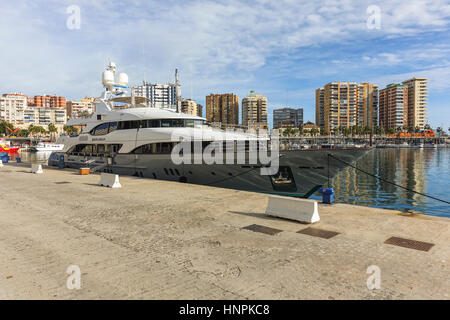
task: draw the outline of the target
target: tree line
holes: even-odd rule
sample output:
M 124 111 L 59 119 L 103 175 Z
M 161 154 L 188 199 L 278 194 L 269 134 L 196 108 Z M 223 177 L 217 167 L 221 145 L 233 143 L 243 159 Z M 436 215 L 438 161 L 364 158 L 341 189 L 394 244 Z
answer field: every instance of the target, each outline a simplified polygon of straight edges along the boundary
M 49 123 L 47 131 L 44 127 L 32 124 L 27 127 L 29 128 L 16 130 L 15 126 L 11 123 L 4 121 L 0 121 L 0 135 L 5 136 L 9 136 L 32 137 L 39 137 L 45 135 L 50 135 L 51 139 L 55 138 L 58 131 L 57 127 L 53 123 Z M 63 131 L 69 134 L 78 134 L 78 129 L 73 127 L 64 126 Z
M 370 134 L 380 135 L 400 133 L 401 132 L 416 133 L 422 130 L 418 127 L 401 127 L 394 129 L 393 128 L 386 130 L 380 126 L 370 127 L 354 126 L 348 127 L 344 126 L 340 126 L 334 130 L 331 134 L 336 136 L 340 135 L 347 136 L 366 136 Z M 281 135 L 286 137 L 295 136 L 300 136 L 307 135 L 311 136 L 324 135 L 326 136 L 330 134 L 325 130 L 320 130 L 317 128 L 306 129 L 302 126 L 296 128 L 292 127 L 284 128 L 280 128 L 279 131 Z M 436 128 L 436 133 L 440 136 L 446 132 L 440 127 Z M 423 128 L 426 130 L 431 130 L 431 128 L 428 124 Z M 450 128 L 448 128 L 449 133 L 450 132 Z

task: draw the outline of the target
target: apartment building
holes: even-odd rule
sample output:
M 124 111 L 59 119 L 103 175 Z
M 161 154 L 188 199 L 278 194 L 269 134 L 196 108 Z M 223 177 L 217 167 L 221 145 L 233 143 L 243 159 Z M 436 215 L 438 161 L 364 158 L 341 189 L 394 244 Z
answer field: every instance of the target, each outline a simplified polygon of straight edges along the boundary
M 273 126 L 275 129 L 285 127 L 293 127 L 297 128 L 303 125 L 303 108 L 294 109 L 289 107 L 285 108 L 275 109 L 273 112 Z
M 359 84 L 352 82 L 331 82 L 321 88 L 316 89 L 315 93 L 316 109 L 316 125 L 328 132 L 331 132 L 340 127 L 348 127 L 357 126 L 373 128 L 378 125 L 378 86 L 370 83 L 363 83 Z
M 24 113 L 24 124 L 19 127 L 26 128 L 32 124 L 36 126 L 41 126 L 47 129 L 50 123 L 54 124 L 58 130 L 58 132 L 62 132 L 67 120 L 66 109 L 61 108 L 39 107 L 28 107 Z
M 181 102 L 181 112 L 188 114 L 199 116 L 201 117 L 202 115 L 202 106 L 191 99 L 183 99 Z
M 21 94 L 15 93 L 13 94 L 3 94 L 0 98 L 0 121 L 6 121 L 13 124 L 15 126 L 20 126 L 24 124 L 24 113 L 27 107 L 28 96 Z
M 417 127 L 423 130 L 427 122 L 427 105 L 428 93 L 427 82 L 428 82 L 426 78 L 414 78 L 407 80 L 403 81 L 402 84 L 408 86 L 408 127 L 413 128 Z
M 325 105 L 324 96 L 325 98 L 325 92 L 324 88 L 317 88 L 315 92 L 315 98 L 316 112 L 315 119 L 316 119 L 315 123 L 317 127 L 324 128 L 325 126 L 325 113 L 324 109 Z
M 66 103 L 66 111 L 67 117 L 68 119 L 73 118 L 77 118 L 84 115 L 91 114 L 95 112 L 95 98 L 92 98 L 86 97 L 78 101 L 68 100 Z
M 358 85 L 357 100 L 357 125 L 364 128 L 366 127 L 373 128 L 378 125 L 378 86 L 373 84 L 367 83 L 362 83 Z
M 142 85 L 132 87 L 132 91 L 135 96 L 145 97 L 150 100 L 144 104 L 148 107 L 164 108 L 176 110 L 177 100 L 177 91 L 176 84 L 169 83 L 167 84 L 152 84 L 144 81 Z
M 380 90 L 379 95 L 379 125 L 387 131 L 391 129 L 404 128 L 408 127 L 408 86 L 400 84 L 390 84 L 384 89 Z
M 66 108 L 66 98 L 61 96 L 51 95 L 46 95 L 42 96 L 38 95 L 39 96 L 35 96 L 32 98 L 28 98 L 28 106 L 31 107 L 37 107 L 56 108 Z
M 323 118 L 323 128 L 326 132 L 330 132 L 342 127 L 351 127 L 357 125 L 357 107 L 358 85 L 352 82 L 331 82 L 316 91 L 316 123 L 321 123 L 321 119 Z M 323 100 L 320 98 L 323 89 Z
M 267 128 L 267 98 L 260 94 L 255 94 L 253 93 L 242 99 L 242 125 L 249 128 Z
M 219 123 L 225 125 L 239 125 L 239 97 L 231 93 L 225 94 L 211 94 L 206 97 L 206 118 L 208 122 L 213 123 Z

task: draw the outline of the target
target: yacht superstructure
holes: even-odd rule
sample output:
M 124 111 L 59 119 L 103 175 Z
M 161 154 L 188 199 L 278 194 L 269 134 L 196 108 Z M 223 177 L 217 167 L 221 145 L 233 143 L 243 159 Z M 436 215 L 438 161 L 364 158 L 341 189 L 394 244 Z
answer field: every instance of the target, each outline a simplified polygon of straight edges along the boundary
M 67 125 L 82 128 L 78 135 L 62 135 L 56 143 L 65 145 L 62 150 L 51 155 L 49 165 L 78 168 L 89 165 L 93 170 L 147 178 L 160 179 L 260 192 L 307 197 L 323 185 L 346 165 L 334 160 L 330 166 L 330 154 L 347 162 L 352 162 L 367 152 L 368 148 L 336 149 L 309 149 L 278 152 L 278 141 L 273 138 L 270 143 L 268 135 L 239 131 L 227 131 L 210 127 L 203 118 L 167 109 L 151 108 L 144 105 L 146 98 L 125 94 L 128 78 L 125 74 L 118 74 L 118 81 L 115 81 L 116 66 L 111 62 L 103 75 L 103 84 L 105 90 L 96 102 L 96 112 L 89 118 L 70 119 Z M 114 104 L 118 102 L 131 104 L 132 108 L 118 110 L 114 110 Z

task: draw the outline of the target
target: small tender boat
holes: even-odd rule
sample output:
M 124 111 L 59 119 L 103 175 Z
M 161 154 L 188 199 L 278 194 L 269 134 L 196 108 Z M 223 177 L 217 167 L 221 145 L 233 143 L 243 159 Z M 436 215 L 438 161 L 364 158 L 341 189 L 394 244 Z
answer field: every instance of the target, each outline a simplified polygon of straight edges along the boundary
M 38 152 L 43 151 L 60 151 L 64 148 L 64 144 L 46 143 L 39 143 L 35 146 L 33 146 L 29 149 L 32 151 Z

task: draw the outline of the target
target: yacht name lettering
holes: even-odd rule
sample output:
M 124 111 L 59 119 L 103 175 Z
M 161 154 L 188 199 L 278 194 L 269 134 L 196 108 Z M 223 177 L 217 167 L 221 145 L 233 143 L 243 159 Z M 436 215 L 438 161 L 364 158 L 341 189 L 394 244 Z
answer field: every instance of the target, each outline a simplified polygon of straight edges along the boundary
M 107 139 L 105 138 L 92 138 L 92 141 L 104 141 Z

